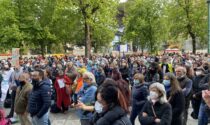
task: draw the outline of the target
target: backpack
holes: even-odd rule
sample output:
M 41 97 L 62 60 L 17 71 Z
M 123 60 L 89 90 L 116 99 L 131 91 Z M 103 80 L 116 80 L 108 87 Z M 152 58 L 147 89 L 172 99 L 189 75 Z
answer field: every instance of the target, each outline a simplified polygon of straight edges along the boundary
M 61 112 L 61 109 L 56 106 L 58 105 L 54 104 L 51 106 L 50 112 L 53 113 L 57 113 Z

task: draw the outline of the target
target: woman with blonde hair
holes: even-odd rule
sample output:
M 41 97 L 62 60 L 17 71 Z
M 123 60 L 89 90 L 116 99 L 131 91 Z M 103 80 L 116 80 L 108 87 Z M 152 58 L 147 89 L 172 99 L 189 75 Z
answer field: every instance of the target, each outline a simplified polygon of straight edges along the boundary
M 159 83 L 153 83 L 150 87 L 149 89 L 150 93 L 148 97 L 148 101 L 145 104 L 139 117 L 140 123 L 143 125 L 155 125 L 159 124 L 164 125 L 171 125 L 172 113 L 171 105 L 168 102 L 166 97 L 166 93 L 164 85 L 163 85 Z

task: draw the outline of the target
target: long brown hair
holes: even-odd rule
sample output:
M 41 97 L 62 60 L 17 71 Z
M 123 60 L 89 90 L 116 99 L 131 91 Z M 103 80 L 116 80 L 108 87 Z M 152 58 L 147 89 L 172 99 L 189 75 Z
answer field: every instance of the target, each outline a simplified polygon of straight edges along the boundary
M 170 96 L 172 96 L 178 92 L 179 91 L 181 91 L 181 88 L 177 79 L 173 73 L 166 73 L 165 76 L 168 77 L 169 81 L 170 80 L 171 85 L 171 89 Z
M 110 78 L 106 79 L 102 85 L 100 86 L 102 87 L 106 87 L 110 85 L 113 85 L 117 87 L 118 95 L 118 101 L 117 101 L 120 107 L 122 107 L 128 114 L 129 112 L 129 103 L 128 103 L 130 100 L 129 101 L 130 97 L 129 96 L 131 95 L 125 95 L 125 91 L 127 90 L 122 90 L 122 89 L 117 82 L 112 79 L 108 79 Z

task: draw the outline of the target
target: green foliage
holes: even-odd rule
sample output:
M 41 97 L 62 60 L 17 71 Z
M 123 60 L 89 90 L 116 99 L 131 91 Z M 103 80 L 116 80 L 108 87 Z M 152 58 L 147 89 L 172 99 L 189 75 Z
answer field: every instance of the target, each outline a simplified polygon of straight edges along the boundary
M 125 20 L 126 28 L 126 33 L 125 38 L 130 41 L 133 42 L 134 46 L 141 46 L 141 49 L 145 49 L 148 48 L 150 52 L 154 52 L 158 49 L 159 43 L 163 40 L 161 35 L 163 34 L 164 29 L 163 25 L 162 16 L 164 12 L 162 5 L 163 4 L 162 1 L 154 0 L 134 0 L 127 4 L 127 15 Z
M 43 0 L 39 1 L 31 0 L 0 0 L 0 41 L 1 47 L 5 49 L 5 50 L 10 49 L 13 47 L 19 47 L 23 49 L 29 48 L 35 50 L 36 53 L 46 54 L 46 47 L 50 49 L 57 45 L 62 45 L 64 50 L 67 50 L 66 44 L 76 45 L 81 46 L 85 45 L 85 23 L 91 26 L 91 38 L 94 43 L 93 45 L 96 50 L 110 43 L 113 38 L 115 32 L 116 26 L 116 21 L 115 17 L 117 12 L 117 8 L 118 2 L 111 0 L 88 0 L 80 2 L 80 0 Z M 83 17 L 86 16 L 86 18 Z
M 180 41 L 181 43 L 189 37 L 192 39 L 193 43 L 193 52 L 195 53 L 197 48 L 199 48 L 195 45 L 199 44 L 205 46 L 207 42 L 207 5 L 206 7 L 207 4 L 205 0 L 198 0 L 194 1 L 190 0 L 171 0 L 166 7 L 168 19 L 168 28 L 170 32 L 170 34 L 169 36 L 171 40 L 176 41 Z M 199 41 L 196 40 L 200 39 L 199 40 Z

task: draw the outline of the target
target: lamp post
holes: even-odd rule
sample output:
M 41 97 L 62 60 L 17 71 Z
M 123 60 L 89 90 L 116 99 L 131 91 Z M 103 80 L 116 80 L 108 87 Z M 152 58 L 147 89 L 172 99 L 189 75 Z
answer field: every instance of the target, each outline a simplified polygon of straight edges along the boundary
M 208 6 L 208 54 L 210 54 L 210 0 L 207 0 Z

